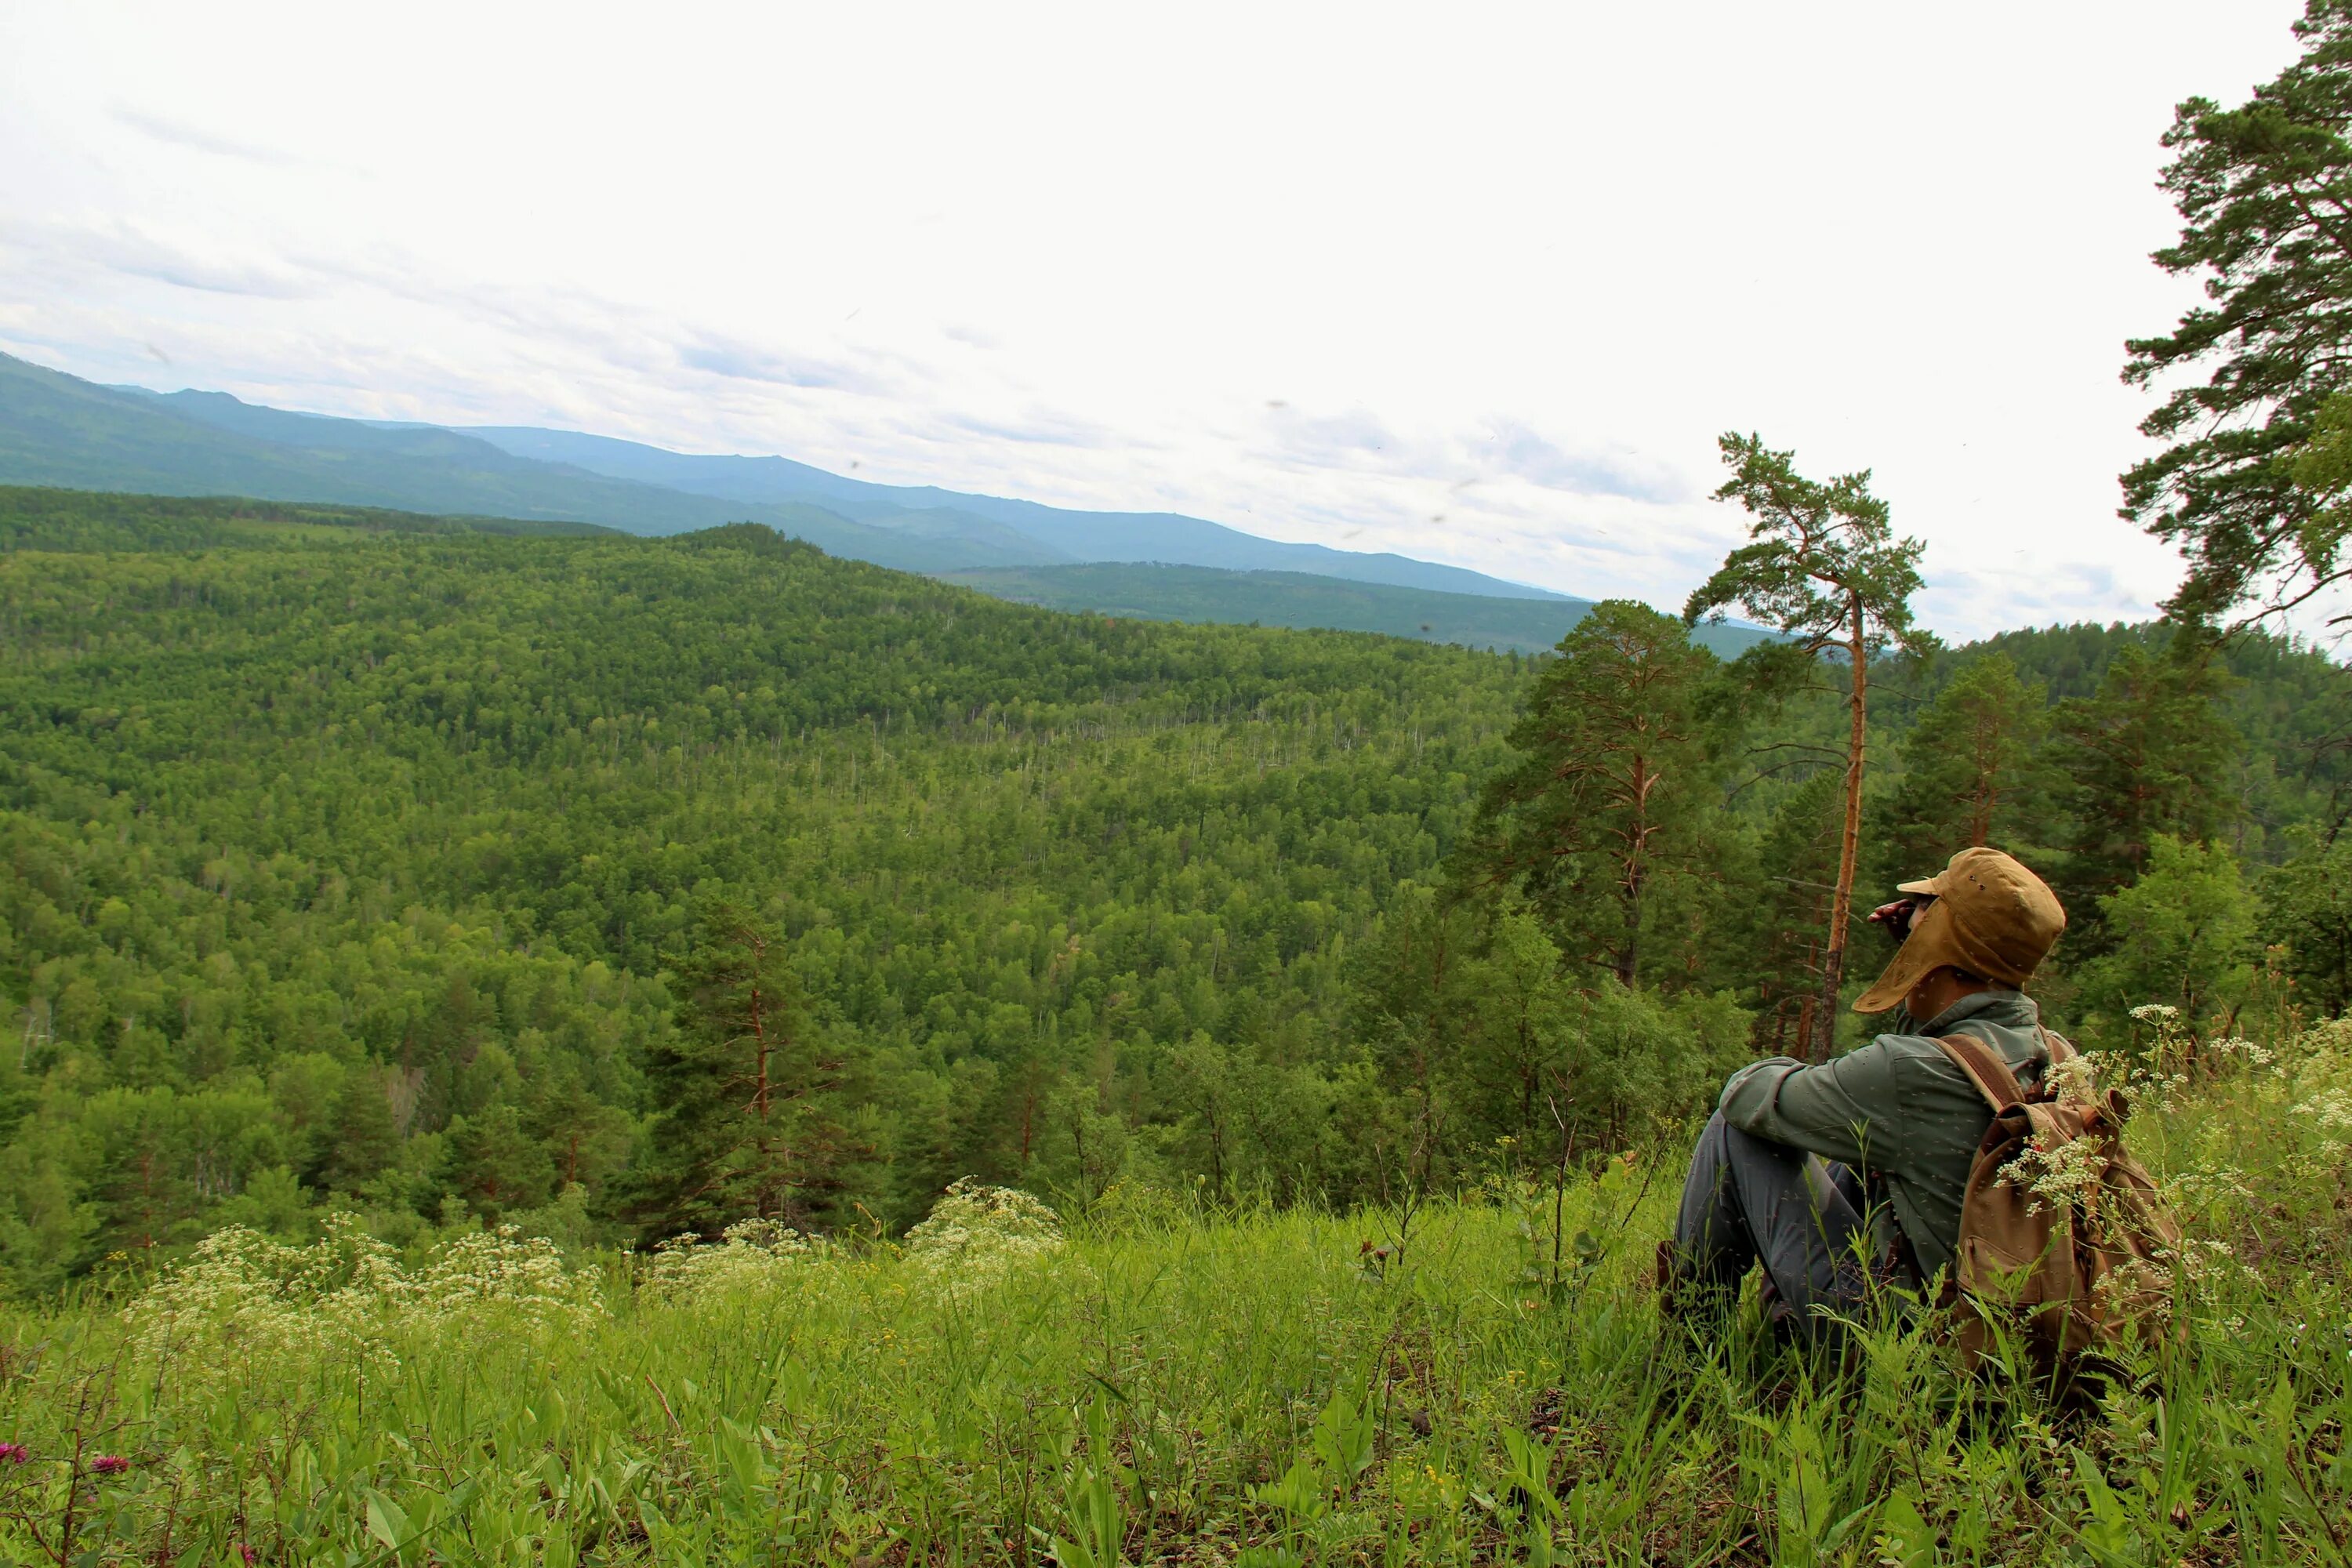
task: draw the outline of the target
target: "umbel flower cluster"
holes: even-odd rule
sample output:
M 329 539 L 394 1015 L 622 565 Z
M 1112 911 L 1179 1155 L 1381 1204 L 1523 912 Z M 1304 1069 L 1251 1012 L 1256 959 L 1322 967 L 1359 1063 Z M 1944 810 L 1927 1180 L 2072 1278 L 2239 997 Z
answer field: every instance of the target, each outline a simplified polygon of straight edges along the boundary
M 983 1288 L 1002 1279 L 1018 1264 L 1055 1252 L 1065 1244 L 1060 1224 L 1053 1210 L 1030 1194 L 965 1177 L 952 1184 L 929 1215 L 908 1233 L 903 1249 L 907 1262 L 942 1287 L 958 1292 Z
M 679 1300 L 694 1296 L 767 1288 L 783 1283 L 792 1268 L 829 1250 L 825 1243 L 772 1219 L 753 1218 L 728 1226 L 718 1244 L 704 1244 L 689 1234 L 659 1243 L 639 1276 L 640 1289 L 660 1300 Z
M 229 1227 L 209 1237 L 124 1310 L 136 1347 L 149 1355 L 226 1373 L 259 1360 L 295 1363 L 361 1352 L 386 1358 L 386 1337 L 410 1326 L 488 1319 L 509 1330 L 577 1329 L 604 1312 L 592 1276 L 567 1269 L 553 1243 L 522 1237 L 512 1226 L 460 1236 L 432 1249 L 420 1268 L 405 1268 L 394 1248 L 366 1233 L 352 1215 L 329 1216 L 320 1239 L 306 1246 L 287 1245 L 243 1226 Z

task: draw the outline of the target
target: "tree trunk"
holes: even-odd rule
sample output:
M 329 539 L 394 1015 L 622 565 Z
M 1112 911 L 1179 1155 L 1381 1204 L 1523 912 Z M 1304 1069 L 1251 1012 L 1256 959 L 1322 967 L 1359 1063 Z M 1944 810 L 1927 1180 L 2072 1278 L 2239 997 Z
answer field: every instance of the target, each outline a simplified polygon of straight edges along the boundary
M 1815 1065 L 1827 1061 L 1833 1047 L 1853 885 L 1858 856 L 1864 759 L 1867 679 L 1864 612 L 1859 595 L 1850 597 L 1851 721 L 1839 868 L 1832 901 L 1826 950 L 1822 959 L 1810 1058 Z
M 1637 971 L 1642 915 L 1642 883 L 1638 874 L 1624 900 L 1624 931 L 1615 969 L 1622 983 L 1629 988 L 1633 985 Z

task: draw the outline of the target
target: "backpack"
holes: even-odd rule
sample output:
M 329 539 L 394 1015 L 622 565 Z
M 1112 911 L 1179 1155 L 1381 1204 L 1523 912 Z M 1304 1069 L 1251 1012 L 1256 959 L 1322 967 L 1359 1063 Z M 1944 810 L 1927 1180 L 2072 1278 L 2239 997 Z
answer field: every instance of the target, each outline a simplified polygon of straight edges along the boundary
M 2020 1342 L 2039 1375 L 2063 1382 L 2086 1360 L 2126 1346 L 2149 1344 L 2162 1332 L 2171 1304 L 2169 1260 L 2181 1237 L 2147 1171 L 2124 1151 L 2121 1136 L 2128 1105 L 2119 1093 L 2094 1091 L 2086 1103 L 2058 1098 L 2054 1069 L 2029 1094 L 1997 1051 L 1969 1037 L 1954 1035 L 1937 1042 L 1981 1093 L 1995 1113 L 1975 1155 L 1966 1191 L 1948 1300 L 1955 1309 L 1955 1338 L 1965 1365 L 1972 1369 L 1990 1358 L 2003 1337 Z M 2069 1043 L 2044 1030 L 2053 1068 L 2079 1055 Z

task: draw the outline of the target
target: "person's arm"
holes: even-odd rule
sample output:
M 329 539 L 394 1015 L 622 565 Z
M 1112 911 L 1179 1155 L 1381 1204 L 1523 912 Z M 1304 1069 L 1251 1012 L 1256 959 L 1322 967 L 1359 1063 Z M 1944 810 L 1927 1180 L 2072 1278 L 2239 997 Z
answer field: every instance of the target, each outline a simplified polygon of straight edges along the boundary
M 1858 1167 L 1885 1167 L 1899 1157 L 1903 1142 L 1895 1084 L 1895 1061 L 1885 1037 L 1820 1067 L 1780 1057 L 1756 1063 L 1735 1074 L 1727 1083 L 1717 1107 L 1727 1122 L 1748 1133 Z

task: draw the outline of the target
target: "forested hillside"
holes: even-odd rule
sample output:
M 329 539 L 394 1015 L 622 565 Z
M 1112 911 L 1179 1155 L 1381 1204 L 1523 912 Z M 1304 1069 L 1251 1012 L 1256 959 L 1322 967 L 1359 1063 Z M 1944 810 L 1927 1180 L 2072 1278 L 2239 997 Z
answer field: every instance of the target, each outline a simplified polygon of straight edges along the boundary
M 1008 599 L 1051 608 L 1145 618 L 1358 630 L 1501 651 L 1533 653 L 1548 649 L 1591 607 L 1591 600 L 1513 598 L 1349 581 L 1297 572 L 1227 571 L 1194 565 L 1098 563 L 1019 568 L 981 568 L 940 574 L 945 579 Z M 1694 627 L 1693 637 L 1724 657 L 1732 657 L 1769 635 L 1749 626 L 1727 625 Z
M 780 1208 L 805 1224 L 904 1224 L 971 1172 L 1087 1201 L 1119 1181 L 1238 1197 L 1355 1196 L 1476 1175 L 1503 1139 L 1559 1136 L 1542 1086 L 1574 1080 L 1577 1135 L 1604 1141 L 1696 1102 L 1730 1064 L 1786 1034 L 1830 816 L 1806 741 L 1838 721 L 1830 697 L 1733 700 L 1726 666 L 1685 643 L 1690 709 L 1713 750 L 1686 804 L 1689 849 L 1634 911 L 1640 954 L 1618 962 L 1623 915 L 1593 879 L 1522 888 L 1479 858 L 1515 808 L 1494 793 L 1547 708 L 1649 611 L 1609 605 L 1544 663 L 1379 637 L 1065 616 L 828 556 L 751 525 L 659 541 L 310 509 L 0 491 L 0 985 L 19 1033 L 0 1065 L 0 1258 L 11 1289 L 33 1292 L 233 1219 L 298 1236 L 322 1205 L 354 1208 L 386 1236 L 489 1214 L 568 1237 L 650 1236 L 709 1219 L 713 1180 L 774 1180 Z M 2279 643 L 2240 647 L 2238 684 L 2134 696 L 2142 633 L 2077 628 L 2002 638 L 2005 678 L 2048 694 L 1996 704 L 2020 729 L 1995 759 L 2002 835 L 2079 867 L 2085 901 L 2128 889 L 2189 813 L 2231 826 L 2248 862 L 2281 861 L 2334 822 L 2340 670 Z M 1906 702 L 1886 704 L 1880 862 L 1908 870 L 1948 852 L 1957 808 L 1915 717 L 1973 700 L 1989 661 L 1963 653 L 1911 673 Z M 2151 800 L 2117 831 L 2063 751 L 2116 732 L 2168 756 L 2149 710 L 2225 760 L 2230 788 Z M 750 1143 L 711 1130 L 712 1107 L 736 1107 L 729 1006 L 748 974 L 764 983 L 776 1120 Z M 2215 985 L 2250 985 L 2259 943 L 2241 890 L 2242 941 Z

